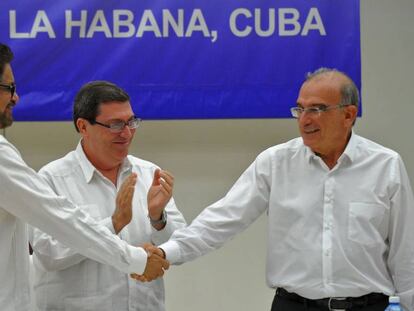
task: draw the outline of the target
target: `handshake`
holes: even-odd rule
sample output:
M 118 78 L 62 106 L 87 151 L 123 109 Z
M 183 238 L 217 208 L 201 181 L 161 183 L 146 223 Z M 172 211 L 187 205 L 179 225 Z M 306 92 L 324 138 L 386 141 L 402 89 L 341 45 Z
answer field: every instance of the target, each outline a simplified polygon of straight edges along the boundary
M 165 270 L 169 269 L 169 262 L 165 258 L 165 254 L 163 250 L 149 243 L 142 244 L 142 246 L 148 254 L 147 263 L 143 274 L 141 275 L 134 273 L 130 275 L 132 278 L 142 282 L 149 282 L 163 276 Z

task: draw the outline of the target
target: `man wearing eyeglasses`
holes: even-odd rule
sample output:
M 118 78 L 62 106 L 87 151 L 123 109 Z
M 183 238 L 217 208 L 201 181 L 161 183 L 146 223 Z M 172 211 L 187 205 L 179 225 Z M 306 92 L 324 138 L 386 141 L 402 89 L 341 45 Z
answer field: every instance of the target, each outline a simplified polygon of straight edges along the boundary
M 0 247 L 1 251 L 0 260 L 0 310 L 5 311 L 30 311 L 28 235 L 26 222 L 51 234 L 67 245 L 69 245 L 84 255 L 99 261 L 113 266 L 127 274 L 135 272 L 140 274 L 144 274 L 143 278 L 152 279 L 161 276 L 168 267 L 168 262 L 158 256 L 152 255 L 139 247 L 129 245 L 107 229 L 108 225 L 94 220 L 80 208 L 64 197 L 56 195 L 46 181 L 33 170 L 26 165 L 16 148 L 0 134 Z M 17 94 L 13 72 L 10 64 L 13 59 L 13 54 L 9 47 L 0 43 L 0 129 L 10 126 L 13 121 L 12 111 L 19 99 Z M 120 188 L 116 197 L 116 205 L 118 210 L 130 211 L 136 182 L 136 174 L 131 174 Z M 160 200 L 159 196 L 155 196 L 155 200 Z
M 173 177 L 169 172 L 160 169 L 153 163 L 128 155 L 128 150 L 140 121 L 133 113 L 128 94 L 116 85 L 105 81 L 94 81 L 83 86 L 75 98 L 73 112 L 73 119 L 76 130 L 80 133 L 81 139 L 76 149 L 65 156 L 43 167 L 40 172 L 58 194 L 68 197 L 98 221 L 112 218 L 114 223 L 109 222 L 109 227 L 124 240 L 133 245 L 141 245 L 146 242 L 151 242 L 157 245 L 168 240 L 173 231 L 186 225 L 184 218 L 177 208 L 172 197 Z M 33 229 L 34 262 L 36 275 L 34 284 L 37 304 L 40 310 L 118 310 L 165 311 L 163 279 L 158 279 L 148 283 L 139 282 L 109 266 L 85 257 L 37 229 Z M 128 210 L 116 208 L 114 202 L 117 186 L 132 173 L 138 175 L 132 207 Z
M 406 311 L 414 311 L 414 226 L 408 224 L 414 219 L 414 200 L 409 180 L 403 162 L 397 153 L 357 135 L 352 129 L 357 116 L 359 98 L 356 86 L 348 76 L 336 70 L 322 68 L 308 75 L 300 90 L 296 107 L 292 108 L 292 114 L 297 120 L 301 137 L 270 148 L 260 154 L 241 176 L 225 197 L 205 209 L 187 228 L 176 231 L 167 243 L 160 245 L 159 254 L 164 255 L 173 264 L 186 262 L 221 246 L 236 234 L 242 231 L 263 213 L 268 214 L 267 282 L 270 287 L 276 289 L 271 311 L 328 310 L 383 311 L 387 304 L 387 295 L 399 295 Z
M 16 86 L 14 82 L 13 74 L 10 67 L 9 63 L 0 64 L 0 72 L 4 72 L 3 73 L 0 85 L 0 125 L 2 129 L 11 125 L 13 121 L 12 110 L 16 104 L 19 98 L 16 92 Z
M 4 90 L 3 95 L 4 96 L 5 94 L 5 99 L 1 100 L 2 104 L 6 105 L 5 107 L 1 107 L 1 111 L 3 111 L 4 112 L 0 114 L 0 124 L 3 124 L 3 128 L 11 125 L 13 121 L 12 113 L 12 109 L 15 105 L 18 97 L 16 93 L 15 97 L 16 86 L 14 82 L 13 82 L 9 84 L 5 83 L 0 83 L 0 89 Z M 10 96 L 8 100 L 7 99 L 7 93 L 10 93 Z

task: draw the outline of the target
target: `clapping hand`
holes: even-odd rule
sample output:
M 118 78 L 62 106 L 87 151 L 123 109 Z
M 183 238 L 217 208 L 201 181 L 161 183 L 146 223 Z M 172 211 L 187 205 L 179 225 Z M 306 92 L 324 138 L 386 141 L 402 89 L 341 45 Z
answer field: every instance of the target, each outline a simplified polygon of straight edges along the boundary
M 116 200 L 116 208 L 112 216 L 112 221 L 115 232 L 117 234 L 131 221 L 132 217 L 132 201 L 135 189 L 135 185 L 137 180 L 137 176 L 135 173 L 131 173 L 123 183 L 117 195 Z
M 161 219 L 164 209 L 168 203 L 172 196 L 173 189 L 174 183 L 174 178 L 172 174 L 167 171 L 156 169 L 154 173 L 154 176 L 152 184 L 148 192 L 147 198 L 148 206 L 148 214 L 151 219 L 155 221 Z M 155 229 L 161 229 L 166 224 L 162 224 Z

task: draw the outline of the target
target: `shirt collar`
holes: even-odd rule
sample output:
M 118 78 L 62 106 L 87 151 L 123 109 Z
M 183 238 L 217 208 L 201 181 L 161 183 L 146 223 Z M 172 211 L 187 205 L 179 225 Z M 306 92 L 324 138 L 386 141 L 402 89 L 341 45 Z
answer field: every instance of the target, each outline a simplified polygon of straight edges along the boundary
M 91 163 L 84 152 L 81 141 L 80 140 L 75 151 L 77 157 L 86 181 L 88 183 L 90 182 L 96 169 Z
M 99 175 L 101 175 L 99 171 L 96 168 L 89 160 L 86 155 L 83 149 L 81 141 L 80 140 L 75 151 L 77 157 L 81 168 L 85 178 L 86 182 L 89 183 L 92 179 L 95 172 Z M 126 156 L 121 166 L 119 173 L 119 175 L 132 172 L 132 164 L 128 156 Z
M 127 156 L 123 161 L 122 165 L 121 166 L 119 175 L 128 173 L 127 174 L 129 175 L 132 171 L 132 164 L 129 158 L 129 156 Z
M 304 148 L 305 148 L 304 153 L 305 151 L 305 158 L 309 164 L 313 159 L 314 159 L 318 157 L 311 149 L 311 148 L 303 144 Z M 303 143 L 303 139 L 301 138 L 302 139 L 302 143 Z
M 357 135 L 355 134 L 353 130 L 352 129 L 351 136 L 344 151 L 339 160 L 346 157 L 350 160 L 351 164 L 354 160 L 356 155 L 356 147 L 358 143 Z
M 355 158 L 357 142 L 357 136 L 354 132 L 352 129 L 351 136 L 344 151 L 338 160 L 338 162 L 342 162 L 344 158 L 348 158 L 352 163 Z M 304 145 L 305 149 L 305 157 L 309 164 L 313 159 L 315 159 L 319 157 L 312 151 L 310 147 Z

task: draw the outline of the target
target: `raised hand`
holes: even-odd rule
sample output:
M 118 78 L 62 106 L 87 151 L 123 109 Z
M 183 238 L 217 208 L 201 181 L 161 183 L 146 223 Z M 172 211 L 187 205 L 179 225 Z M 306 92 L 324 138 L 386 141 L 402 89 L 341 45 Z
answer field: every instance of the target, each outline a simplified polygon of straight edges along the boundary
M 123 183 L 117 195 L 116 200 L 116 208 L 112 216 L 112 221 L 114 229 L 117 235 L 131 220 L 132 218 L 132 201 L 135 189 L 136 179 L 137 181 L 137 176 L 135 173 L 131 173 Z
M 155 221 L 161 219 L 161 217 L 165 207 L 171 198 L 172 196 L 174 182 L 174 178 L 172 174 L 167 171 L 156 169 L 154 173 L 154 176 L 152 184 L 148 192 L 147 198 L 148 204 L 148 212 L 150 219 Z M 161 228 L 156 229 L 160 229 L 166 224 L 161 224 Z

